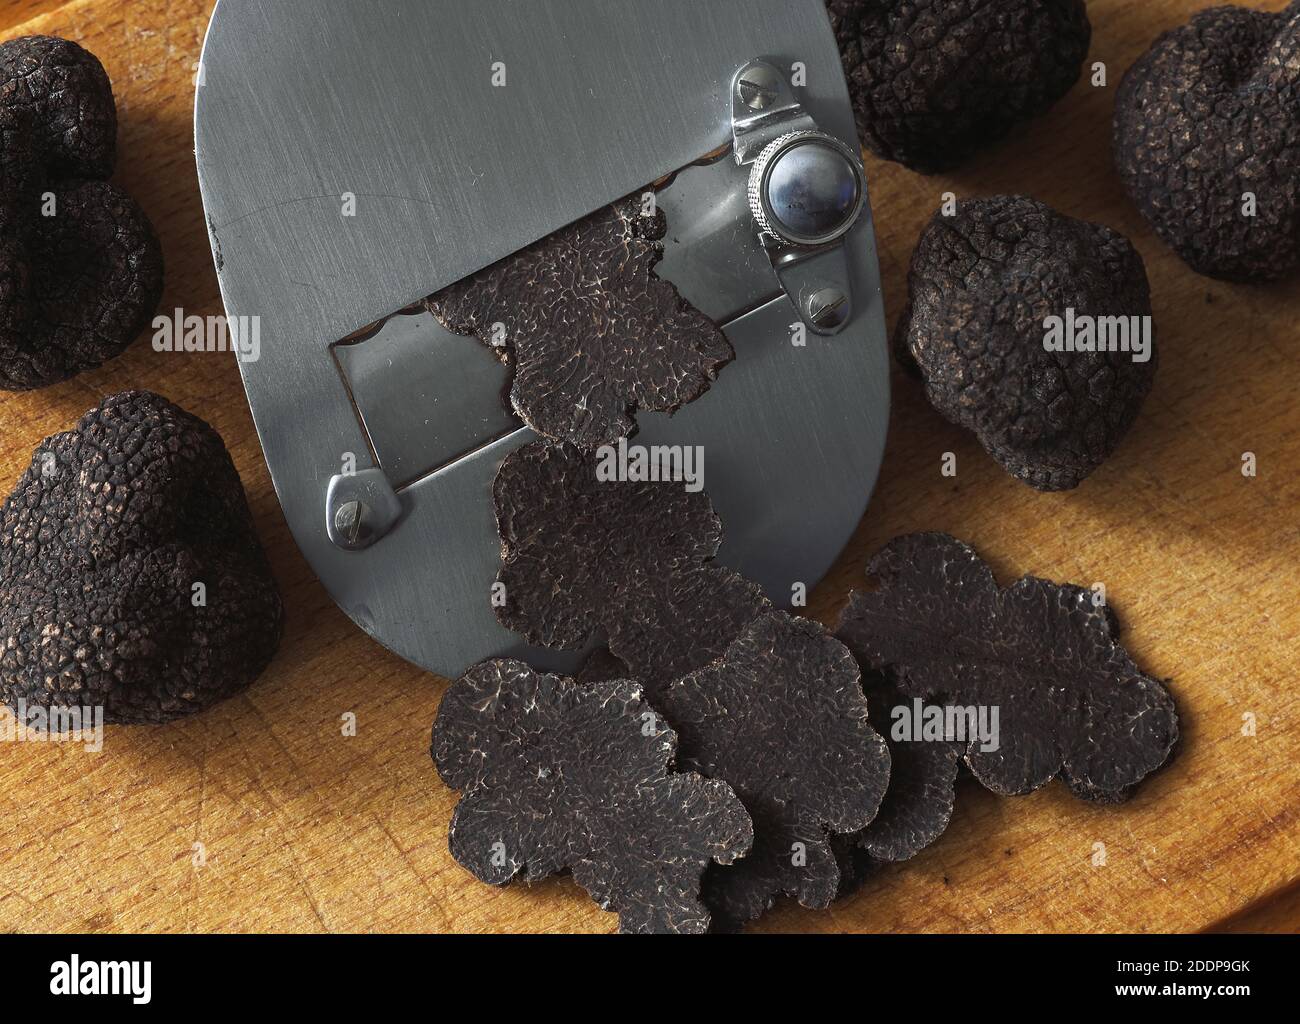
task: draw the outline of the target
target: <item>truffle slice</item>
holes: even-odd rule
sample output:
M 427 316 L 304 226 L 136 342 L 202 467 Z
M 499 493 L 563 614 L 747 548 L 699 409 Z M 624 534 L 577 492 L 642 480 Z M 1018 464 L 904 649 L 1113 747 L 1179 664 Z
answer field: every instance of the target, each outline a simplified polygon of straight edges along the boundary
M 859 845 L 855 835 L 844 836 L 831 835 L 831 846 L 839 874 L 839 884 L 834 898 L 837 902 L 846 900 L 856 895 L 867 883 L 880 868 L 883 862 L 872 857 Z
M 882 672 L 863 673 L 871 724 L 885 739 L 890 758 L 889 785 L 876 816 L 858 836 L 859 847 L 876 860 L 894 862 L 911 859 L 941 836 L 948 827 L 955 806 L 955 783 L 961 758 L 966 746 L 947 739 L 932 739 L 917 735 L 914 721 L 913 736 L 897 739 L 894 735 L 894 708 L 907 707 L 910 715 L 912 701 Z
M 662 258 L 666 219 L 661 211 L 646 217 L 639 194 L 612 205 L 437 293 L 426 304 L 447 330 L 477 337 L 515 369 L 510 395 L 515 412 L 537 433 L 588 449 L 615 442 L 633 431 L 636 410 L 672 412 L 701 396 L 735 353 L 718 327 L 653 271 Z
M 1300 270 L 1300 0 L 1278 13 L 1219 5 L 1196 14 L 1188 24 L 1163 34 L 1126 74 L 1117 93 L 1114 126 L 1114 153 L 1119 174 L 1135 204 L 1165 242 L 1198 273 L 1233 281 L 1268 281 Z
M 0 511 L 0 700 L 9 707 L 103 707 L 106 723 L 162 724 L 202 710 L 247 688 L 270 662 L 282 635 L 282 604 L 256 533 L 240 480 L 221 438 L 207 424 L 148 391 L 111 396 L 84 417 L 74 431 L 47 438 Z
M 148 324 L 162 295 L 162 256 L 159 242 L 146 215 L 130 197 L 107 182 L 115 163 L 116 112 L 109 80 L 97 58 L 72 42 L 38 35 L 0 43 L 0 277 L 0 389 L 22 391 L 58 383 L 120 354 Z
M 1067 217 L 1028 197 L 1007 196 L 960 202 L 956 216 L 936 215 L 921 237 L 911 262 L 908 303 L 897 327 L 895 343 L 901 360 L 921 373 L 930 403 L 950 421 L 974 432 L 983 446 L 1008 472 L 1039 491 L 1073 489 L 1111 454 L 1131 427 L 1152 385 L 1157 363 L 1150 293 L 1143 260 L 1127 239 L 1108 228 Z M 1106 350 L 1097 342 L 1107 334 Z
M 966 745 L 965 761 L 982 784 L 999 795 L 1031 793 L 1059 774 L 1078 796 L 1101 801 L 1121 800 L 1140 780 L 1167 763 L 1179 735 L 1175 702 L 1162 684 L 1141 672 L 1118 643 L 1113 616 L 1094 605 L 1091 591 L 1027 576 L 1003 589 L 974 550 L 945 534 L 915 534 L 896 539 L 879 552 L 868 565 L 868 574 L 880 581 L 879 590 L 853 593 L 836 632 L 865 666 L 884 670 L 902 695 L 998 712 L 998 750 L 985 752 L 977 739 Z
M 728 782 L 744 802 L 754 822 L 754 849 L 732 867 L 709 869 L 704 894 L 719 929 L 734 929 L 762 915 L 780 894 L 795 896 L 804 907 L 825 908 L 839 890 L 840 871 L 830 837 L 860 831 L 874 818 L 888 783 L 891 762 L 884 742 L 870 726 L 858 669 L 849 651 L 816 623 L 771 610 L 757 617 L 719 660 L 674 683 L 661 697 L 661 709 L 680 735 L 679 766 Z
M 722 540 L 722 526 L 705 492 L 688 492 L 680 483 L 624 482 L 598 480 L 596 460 L 570 446 L 538 442 L 515 451 L 506 459 L 494 483 L 494 501 L 503 554 L 497 581 L 505 586 L 505 601 L 495 609 L 500 622 L 536 645 L 578 650 L 603 630 L 611 653 L 623 661 L 653 704 L 664 685 L 717 657 L 766 604 L 759 587 L 729 570 L 710 564 Z
M 607 647 L 598 647 L 589 654 L 579 669 L 576 679 L 578 683 L 585 685 L 620 680 L 627 680 L 633 677 L 624 663 L 610 652 Z
M 1084 0 L 848 0 L 830 0 L 827 4 L 839 45 L 861 138 L 872 152 L 925 174 L 956 168 L 972 154 L 1005 136 L 1016 124 L 1041 115 L 1066 94 L 1078 80 L 1091 41 L 1091 29 Z
M 491 661 L 471 668 L 444 696 L 433 730 L 432 755 L 443 781 L 463 793 L 450 824 L 450 849 L 456 860 L 483 882 L 502 886 L 518 876 L 534 882 L 567 868 L 601 907 L 619 913 L 621 932 L 705 932 L 710 916 L 698 898 L 701 877 L 709 861 L 729 863 L 749 850 L 753 835 L 750 819 L 739 799 L 725 783 L 670 770 L 677 736 L 643 700 L 634 682 L 612 681 L 584 686 L 562 677 L 537 673 L 518 661 Z

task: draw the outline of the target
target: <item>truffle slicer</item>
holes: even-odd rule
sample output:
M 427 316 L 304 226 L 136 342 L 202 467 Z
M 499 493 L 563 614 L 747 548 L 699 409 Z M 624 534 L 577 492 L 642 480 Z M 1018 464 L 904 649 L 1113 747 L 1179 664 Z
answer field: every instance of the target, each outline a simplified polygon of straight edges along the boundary
M 491 591 L 501 556 L 490 492 L 496 470 L 507 453 L 535 439 L 502 400 L 509 372 L 483 344 L 443 330 L 429 313 L 411 311 L 420 300 L 610 203 L 659 183 L 656 201 L 669 220 L 660 274 L 723 329 L 737 353 L 707 393 L 672 415 L 640 412 L 633 445 L 701 446 L 704 481 L 727 533 L 718 560 L 760 583 L 781 607 L 825 574 L 861 518 L 878 474 L 888 421 L 888 357 L 874 233 L 847 88 L 823 0 L 474 0 L 371 0 L 367 4 L 218 0 L 205 44 L 196 89 L 196 156 L 205 209 L 227 316 L 260 329 L 258 359 L 240 359 L 245 388 L 282 508 L 298 545 L 337 603 L 375 639 L 412 662 L 448 677 L 487 657 L 520 656 L 541 667 L 570 667 L 577 658 L 529 648 L 495 621 Z

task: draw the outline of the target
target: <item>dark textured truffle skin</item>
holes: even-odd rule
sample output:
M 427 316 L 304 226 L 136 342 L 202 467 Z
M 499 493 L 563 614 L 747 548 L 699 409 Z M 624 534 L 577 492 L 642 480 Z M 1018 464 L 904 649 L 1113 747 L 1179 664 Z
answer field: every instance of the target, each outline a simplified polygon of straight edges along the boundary
M 449 331 L 478 337 L 515 369 L 510 395 L 515 412 L 540 435 L 588 449 L 612 443 L 634 431 L 634 411 L 674 411 L 701 396 L 734 353 L 722 331 L 653 271 L 662 258 L 666 219 L 661 211 L 644 217 L 639 194 L 607 207 L 429 298 L 427 307 Z M 493 345 L 494 323 L 505 326 L 504 346 Z
M 96 58 L 73 42 L 37 35 L 0 44 L 0 389 L 19 391 L 48 386 L 98 366 L 121 353 L 147 326 L 162 297 L 162 249 L 147 216 L 129 196 L 107 182 L 115 163 L 116 112 L 109 79 Z M 45 192 L 54 196 L 54 216 L 45 216 Z
M 592 651 L 584 660 L 575 678 L 577 682 L 583 685 L 630 679 L 631 674 L 626 665 L 609 651 L 607 647 L 599 647 Z
M 848 650 L 816 623 L 769 610 L 756 618 L 720 659 L 674 683 L 661 697 L 660 708 L 680 734 L 679 766 L 729 783 L 743 801 L 754 822 L 754 850 L 730 868 L 711 868 L 706 876 L 705 897 L 719 930 L 733 930 L 763 914 L 780 894 L 795 896 L 807 908 L 825 908 L 837 896 L 841 875 L 831 836 L 856 832 L 873 820 L 889 782 L 890 760 L 884 741 L 870 726 L 858 668 Z
M 911 700 L 882 672 L 864 672 L 864 683 L 872 726 L 885 738 L 890 758 L 889 786 L 876 816 L 857 838 L 860 848 L 876 860 L 894 862 L 911 859 L 941 836 L 948 827 L 955 805 L 955 782 L 965 745 L 945 740 L 912 739 L 896 741 L 893 736 L 893 710 L 900 705 L 911 706 Z
M 708 929 L 711 918 L 699 898 L 700 880 L 709 862 L 729 863 L 749 850 L 754 835 L 750 819 L 737 795 L 723 782 L 668 770 L 676 749 L 676 735 L 643 700 L 635 683 L 615 680 L 582 685 L 562 677 L 538 673 L 518 661 L 492 661 L 474 667 L 446 691 L 433 729 L 432 756 L 445 783 L 464 792 L 450 823 L 450 849 L 456 860 L 482 881 L 501 886 L 518 877 L 533 882 L 568 868 L 601 908 L 618 912 L 623 933 L 700 933 Z
M 960 202 L 955 216 L 936 215 L 923 233 L 911 261 L 908 302 L 897 327 L 895 346 L 902 361 L 920 371 L 931 404 L 952 422 L 974 432 L 988 452 L 1010 473 L 1039 491 L 1073 489 L 1113 452 L 1133 423 L 1152 386 L 1158 361 L 1154 325 L 1150 360 L 1136 363 L 1131 352 L 1055 352 L 1045 350 L 1046 318 L 1066 316 L 1068 310 L 1095 317 L 1147 317 L 1153 312 L 1143 260 L 1126 238 L 1111 229 L 1061 215 L 1044 204 L 1025 197 L 1005 196 Z
M 1220 279 L 1244 282 L 1273 280 L 1300 271 L 1300 0 L 1278 13 L 1222 5 L 1197 13 L 1188 24 L 1163 34 L 1126 74 L 1116 96 L 1114 150 L 1117 169 L 1133 201 L 1162 238 L 1197 272 Z M 1257 216 L 1244 215 L 1246 192 L 1256 196 Z
M 106 723 L 159 724 L 197 712 L 250 686 L 271 659 L 282 635 L 282 603 L 255 531 L 242 486 L 223 441 L 206 423 L 148 392 L 128 392 L 108 399 L 84 417 L 74 431 L 47 438 L 0 512 L 0 701 L 9 706 L 103 706 Z M 195 606 L 196 583 L 205 584 L 205 601 Z
M 923 173 L 936 173 L 957 167 L 973 153 L 1004 137 L 1016 124 L 1044 113 L 1075 85 L 1089 49 L 1091 30 L 1084 0 L 830 0 L 827 4 L 841 53 L 861 138 L 873 153 Z
M 759 587 L 730 570 L 710 564 L 722 541 L 722 525 L 705 492 L 687 492 L 680 483 L 608 482 L 597 479 L 596 460 L 571 446 L 536 442 L 509 455 L 494 482 L 494 502 L 503 555 L 497 581 L 505 586 L 505 603 L 495 609 L 500 622 L 535 644 L 551 648 L 579 650 L 603 629 L 611 652 L 622 661 L 654 704 L 662 687 L 719 656 L 766 604 Z
M 1180 731 L 1174 702 L 1163 684 L 1141 672 L 1118 642 L 1115 619 L 1108 609 L 1095 607 L 1091 591 L 1030 577 L 1000 588 L 989 568 L 970 547 L 944 534 L 915 534 L 895 539 L 871 560 L 867 574 L 880 580 L 878 590 L 853 593 L 836 632 L 863 664 L 886 672 L 902 694 L 942 703 L 999 708 L 999 750 L 982 752 L 978 740 L 967 745 L 965 761 L 982 785 L 1002 795 L 1028 794 L 1060 774 L 1076 795 L 1103 803 L 1125 798 L 1139 781 L 1168 762 Z

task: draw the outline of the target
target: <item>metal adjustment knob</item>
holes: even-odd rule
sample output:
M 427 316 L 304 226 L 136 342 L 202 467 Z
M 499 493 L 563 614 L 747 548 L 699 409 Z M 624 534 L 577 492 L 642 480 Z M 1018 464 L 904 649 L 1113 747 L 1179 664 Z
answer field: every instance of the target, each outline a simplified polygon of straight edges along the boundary
M 782 242 L 798 246 L 818 246 L 834 242 L 850 230 L 864 206 L 866 192 L 863 171 L 852 149 L 831 135 L 817 130 L 802 130 L 783 135 L 766 146 L 752 166 L 748 188 L 749 207 L 762 232 Z

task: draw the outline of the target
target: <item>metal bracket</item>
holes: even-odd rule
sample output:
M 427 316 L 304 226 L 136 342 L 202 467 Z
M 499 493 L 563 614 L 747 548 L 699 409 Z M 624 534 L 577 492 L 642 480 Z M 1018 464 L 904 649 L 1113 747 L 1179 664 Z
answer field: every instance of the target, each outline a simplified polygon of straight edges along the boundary
M 731 93 L 734 154 L 737 165 L 745 166 L 753 162 L 770 143 L 791 132 L 817 129 L 818 125 L 796 99 L 786 79 L 776 67 L 767 62 L 755 60 L 741 68 L 734 77 Z
M 829 336 L 841 332 L 853 318 L 850 268 L 842 241 L 864 209 L 866 198 L 865 173 L 853 148 L 822 130 L 798 101 L 784 75 L 770 62 L 755 60 L 741 68 L 733 79 L 731 106 L 736 165 L 752 168 L 747 197 L 760 239 L 784 290 L 809 328 L 816 334 Z M 786 189 L 787 208 L 825 221 L 805 234 L 782 223 L 776 209 L 774 173 L 779 161 L 801 148 L 805 156 L 815 153 L 816 173 L 806 158 L 803 177 L 799 169 L 783 174 L 781 187 Z
M 852 317 L 851 276 L 847 255 L 842 244 L 835 243 L 813 250 L 773 254 L 773 265 L 784 289 L 809 329 L 820 335 L 833 336 L 843 330 Z
M 367 548 L 389 533 L 401 517 L 402 505 L 382 469 L 374 468 L 333 477 L 328 486 L 326 508 L 328 534 L 333 543 L 344 550 L 357 551 Z

